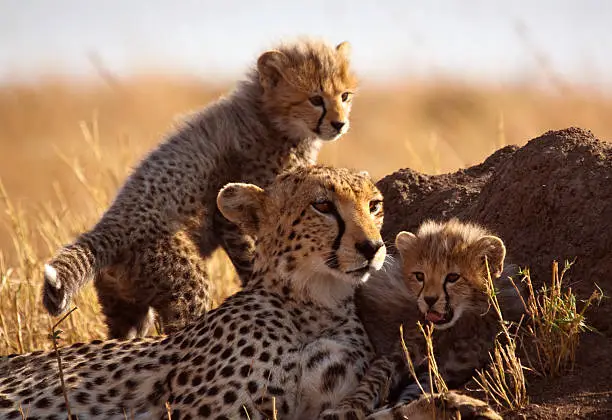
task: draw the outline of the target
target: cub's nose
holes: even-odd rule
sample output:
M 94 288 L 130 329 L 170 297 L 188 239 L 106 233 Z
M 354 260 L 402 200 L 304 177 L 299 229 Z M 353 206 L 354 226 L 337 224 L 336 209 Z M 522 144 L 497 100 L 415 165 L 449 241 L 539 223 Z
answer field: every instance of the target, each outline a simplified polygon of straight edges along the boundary
M 357 251 L 361 253 L 368 261 L 371 261 L 374 257 L 379 249 L 385 244 L 380 240 L 375 241 L 369 240 L 364 241 L 355 244 Z
M 344 127 L 346 123 L 341 121 L 331 121 L 330 123 L 332 127 L 338 131 L 339 131 Z
M 437 296 L 426 296 L 425 295 L 424 300 L 429 307 L 431 307 L 437 302 L 438 298 Z

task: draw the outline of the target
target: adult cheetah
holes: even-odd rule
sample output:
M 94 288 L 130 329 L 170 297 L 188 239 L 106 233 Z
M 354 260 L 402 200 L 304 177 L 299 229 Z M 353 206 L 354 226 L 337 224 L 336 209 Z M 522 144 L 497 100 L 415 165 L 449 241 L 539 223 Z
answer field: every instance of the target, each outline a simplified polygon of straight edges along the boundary
M 150 307 L 157 312 L 166 332 L 173 332 L 210 308 L 209 283 L 203 257 L 208 257 L 220 245 L 227 251 L 241 278 L 247 278 L 251 269 L 252 240 L 221 216 L 215 206 L 216 193 L 228 182 L 247 182 L 265 186 L 279 173 L 292 167 L 314 164 L 322 142 L 335 140 L 348 130 L 353 93 L 356 88 L 356 79 L 349 66 L 349 44 L 345 42 L 333 47 L 319 41 L 305 40 L 263 53 L 257 60 L 257 66 L 229 96 L 222 98 L 189 119 L 144 159 L 122 187 L 113 203 L 94 227 L 63 248 L 44 267 L 43 305 L 54 316 L 66 310 L 73 295 L 89 280 L 93 279 L 111 337 L 145 336 L 152 322 Z
M 488 275 L 486 260 L 495 284 L 504 314 L 516 320 L 524 312 L 516 309 L 522 302 L 508 276 L 516 273 L 517 266 L 509 266 L 504 270 L 505 247 L 503 241 L 480 226 L 453 219 L 446 222 L 427 221 L 420 226 L 417 233 L 399 232 L 395 242 L 401 261 L 374 275 L 372 279 L 358 290 L 356 297 L 358 311 L 378 356 L 372 364 L 357 391 L 342 402 L 332 413 L 350 413 L 357 415 L 371 412 L 376 404 L 401 404 L 419 398 L 423 390 L 430 392 L 430 382 L 427 369 L 425 341 L 416 325 L 417 321 L 434 324 L 433 344 L 437 365 L 449 388 L 461 387 L 471 378 L 475 370 L 484 366 L 489 360 L 489 353 L 500 330 L 499 316 L 491 307 L 486 284 Z M 399 326 L 403 324 L 404 340 L 416 367 L 421 387 L 416 384 L 408 369 L 399 334 Z
M 366 174 L 314 166 L 299 169 L 281 176 L 265 190 L 250 184 L 232 183 L 220 190 L 217 201 L 223 215 L 257 238 L 255 245 L 254 270 L 244 289 L 182 330 L 165 338 L 137 338 L 127 341 L 110 340 L 74 345 L 61 351 L 64 376 L 71 412 L 81 418 L 167 418 L 165 403 L 169 403 L 172 419 L 228 419 L 245 418 L 314 419 L 324 409 L 333 406 L 356 387 L 373 352 L 354 305 L 354 288 L 383 264 L 386 253 L 379 231 L 382 221 L 382 196 Z M 8 419 L 20 418 L 19 404 L 30 418 L 60 419 L 66 411 L 54 353 L 37 353 L 8 358 L 0 371 L 0 417 Z M 458 399 L 451 394 L 433 398 L 439 420 L 441 411 L 478 407 L 469 400 Z M 429 419 L 433 415 L 429 405 L 420 400 L 406 408 L 418 419 Z

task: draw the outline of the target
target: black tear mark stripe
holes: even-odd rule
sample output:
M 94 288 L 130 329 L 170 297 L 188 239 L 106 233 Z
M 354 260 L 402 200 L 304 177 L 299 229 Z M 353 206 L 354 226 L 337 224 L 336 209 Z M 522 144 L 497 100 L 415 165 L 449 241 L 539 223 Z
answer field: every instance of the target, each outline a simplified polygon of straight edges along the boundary
M 327 260 L 327 265 L 331 268 L 335 269 L 339 268 L 338 256 L 336 251 L 340 248 L 341 242 L 346 228 L 345 223 L 335 207 L 331 212 L 335 219 L 338 225 L 338 233 L 332 245 L 333 254 L 332 254 L 331 258 Z
M 447 314 L 450 313 L 450 302 L 449 295 L 447 289 L 447 284 L 446 279 L 443 284 L 443 288 L 445 296 L 446 302 L 445 306 L 445 310 Z
M 321 106 L 322 108 L 322 112 L 320 117 L 317 123 L 317 126 L 314 133 L 321 134 L 321 126 L 324 118 L 327 112 L 325 104 L 324 100 Z

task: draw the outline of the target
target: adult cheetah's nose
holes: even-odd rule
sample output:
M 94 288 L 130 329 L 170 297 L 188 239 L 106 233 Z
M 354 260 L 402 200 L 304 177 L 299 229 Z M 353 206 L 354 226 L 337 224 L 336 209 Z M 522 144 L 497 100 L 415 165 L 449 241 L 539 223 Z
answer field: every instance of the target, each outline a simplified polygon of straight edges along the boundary
M 381 240 L 374 241 L 370 240 L 364 240 L 366 241 L 359 242 L 355 244 L 356 249 L 370 262 L 375 256 L 377 252 L 384 244 Z
M 431 307 L 437 302 L 438 298 L 438 296 L 426 296 L 425 295 L 424 300 L 429 307 Z
M 339 132 L 345 125 L 347 123 L 340 121 L 331 121 L 330 123 L 334 129 L 335 129 Z

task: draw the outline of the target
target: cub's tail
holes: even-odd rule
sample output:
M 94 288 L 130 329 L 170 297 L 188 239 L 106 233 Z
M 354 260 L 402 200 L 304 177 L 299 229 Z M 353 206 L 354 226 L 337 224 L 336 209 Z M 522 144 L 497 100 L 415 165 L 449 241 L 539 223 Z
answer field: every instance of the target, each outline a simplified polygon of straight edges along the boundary
M 72 296 L 77 293 L 80 288 L 93 278 L 96 271 L 95 267 L 96 263 L 94 253 L 85 245 L 78 241 L 76 243 L 66 246 L 51 260 L 44 267 L 43 305 L 51 315 L 56 316 L 68 309 Z

